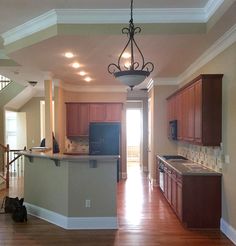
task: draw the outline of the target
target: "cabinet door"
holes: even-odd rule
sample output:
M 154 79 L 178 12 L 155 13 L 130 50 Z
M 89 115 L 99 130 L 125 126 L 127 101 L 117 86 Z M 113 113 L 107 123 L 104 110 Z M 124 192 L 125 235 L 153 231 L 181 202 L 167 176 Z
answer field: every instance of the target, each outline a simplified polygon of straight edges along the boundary
M 79 104 L 79 112 L 78 119 L 79 135 L 82 136 L 87 136 L 89 133 L 89 104 L 81 104 L 83 103 Z
M 187 140 L 189 141 L 193 141 L 194 139 L 194 93 L 194 86 L 190 86 L 190 87 L 186 89 L 186 104 L 187 122 Z
M 168 124 L 169 122 L 170 121 L 176 120 L 177 116 L 176 100 L 177 100 L 176 96 L 173 96 L 167 100 L 167 114 Z
M 171 202 L 172 208 L 173 208 L 176 213 L 177 211 L 177 189 L 176 178 L 176 174 L 173 170 L 171 177 Z
M 105 104 L 101 103 L 91 103 L 89 109 L 89 114 L 90 122 L 104 122 L 106 117 L 106 111 Z
M 106 121 L 111 122 L 120 122 L 121 120 L 122 108 L 122 104 L 118 103 L 108 103 L 110 104 L 106 104 Z
M 168 187 L 167 192 L 167 198 L 170 204 L 171 204 L 171 195 L 172 191 L 171 176 L 171 171 L 172 170 L 168 169 L 167 176 Z
M 177 136 L 178 140 L 182 140 L 183 138 L 183 114 L 182 116 L 183 112 L 183 93 L 179 93 L 176 97 L 176 111 L 177 127 Z
M 182 192 L 182 181 L 178 179 L 177 178 L 176 186 L 176 190 L 177 188 L 176 193 L 177 194 L 176 201 L 176 211 L 178 216 L 181 221 L 182 221 L 182 203 L 183 205 L 182 200 L 183 199 Z
M 183 140 L 187 140 L 188 136 L 188 128 L 187 130 L 188 124 L 188 116 L 187 111 L 188 109 L 187 90 L 184 90 L 182 93 L 182 99 L 181 97 L 182 101 L 182 138 Z
M 78 136 L 79 134 L 79 128 L 78 124 L 79 114 L 79 110 L 78 105 L 80 104 L 74 103 L 68 103 L 70 104 L 66 104 L 66 132 L 68 137 L 73 136 Z
M 202 85 L 201 81 L 198 81 L 195 85 L 194 87 L 195 91 L 195 115 L 194 134 L 194 138 L 195 142 L 200 143 L 202 142 Z

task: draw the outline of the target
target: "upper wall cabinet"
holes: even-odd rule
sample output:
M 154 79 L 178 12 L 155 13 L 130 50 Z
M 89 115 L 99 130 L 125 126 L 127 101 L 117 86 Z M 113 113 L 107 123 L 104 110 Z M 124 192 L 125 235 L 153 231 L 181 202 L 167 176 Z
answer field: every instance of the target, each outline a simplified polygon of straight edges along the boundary
M 84 136 L 88 136 L 89 132 L 89 122 L 120 122 L 122 117 L 122 103 L 66 103 L 66 129 L 67 137 Z
M 91 103 L 90 106 L 90 122 L 120 122 L 121 120 L 122 104 L 120 103 Z
M 86 136 L 88 135 L 89 125 L 89 104 L 85 103 L 66 103 L 66 129 L 67 135 L 68 137 L 81 136 Z
M 196 144 L 207 146 L 219 146 L 221 142 L 222 116 L 222 74 L 202 74 L 167 98 L 168 121 L 177 119 L 178 136 L 178 140 L 187 141 Z

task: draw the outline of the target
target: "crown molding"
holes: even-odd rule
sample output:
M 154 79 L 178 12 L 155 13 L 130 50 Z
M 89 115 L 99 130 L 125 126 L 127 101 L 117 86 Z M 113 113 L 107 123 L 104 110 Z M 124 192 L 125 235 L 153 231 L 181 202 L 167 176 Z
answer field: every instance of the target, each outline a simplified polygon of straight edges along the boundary
M 55 10 L 51 10 L 37 17 L 30 20 L 31 21 L 26 22 L 23 24 L 9 30 L 10 31 L 5 32 L 1 35 L 4 41 L 4 45 L 7 45 L 14 42 L 18 40 L 26 37 L 43 30 L 47 28 L 56 24 L 57 24 L 57 17 L 56 12 Z
M 233 26 L 222 36 L 207 50 L 192 64 L 179 76 L 177 78 L 177 82 L 178 84 L 182 82 L 189 77 L 199 69 L 217 56 L 231 45 L 236 42 L 236 24 Z
M 204 8 L 205 16 L 205 22 L 207 22 L 211 17 L 223 3 L 226 0 L 209 0 Z
M 147 86 L 148 92 L 153 88 L 154 84 L 154 80 L 152 78 L 148 81 Z
M 127 86 L 90 86 L 92 85 L 85 86 L 81 86 L 72 84 L 62 83 L 61 86 L 64 90 L 76 92 L 123 92 L 127 93 Z
M 4 41 L 4 45 L 7 45 L 21 39 L 43 30 L 57 24 L 119 24 L 128 23 L 130 16 L 130 9 L 53 9 L 23 24 L 9 30 L 1 35 Z M 136 23 L 206 23 L 211 16 L 224 1 L 225 0 L 209 0 L 207 4 L 204 8 L 172 8 L 152 9 L 148 8 L 144 9 L 135 9 L 134 18 Z
M 155 78 L 154 85 L 154 86 L 157 85 L 177 85 L 178 83 L 177 79 L 175 77 L 163 78 L 157 78 L 159 77 Z
M 124 24 L 129 22 L 130 16 L 130 9 L 56 9 L 55 11 L 57 15 L 58 24 L 108 24 Z M 147 8 L 143 9 L 134 9 L 134 17 L 135 23 L 201 23 L 205 21 L 205 10 L 202 8 L 165 8 L 159 9 L 151 8 Z

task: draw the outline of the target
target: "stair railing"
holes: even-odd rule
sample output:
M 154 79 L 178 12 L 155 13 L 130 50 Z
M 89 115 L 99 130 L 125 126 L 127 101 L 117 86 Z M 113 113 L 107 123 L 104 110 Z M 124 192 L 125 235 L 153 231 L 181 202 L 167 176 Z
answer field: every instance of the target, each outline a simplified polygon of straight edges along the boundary
M 8 143 L 5 147 L 4 145 L 0 144 L 0 149 L 3 154 L 2 158 L 3 166 L 2 171 L 3 175 L 0 175 L 0 177 L 6 182 L 6 186 L 7 190 L 9 187 L 10 173 L 10 169 L 11 165 L 12 165 L 23 155 L 18 152 L 22 150 L 10 150 Z M 11 153 L 14 153 L 14 155 L 13 159 L 9 157 L 11 157 Z M 25 148 L 23 150 L 26 150 L 26 146 Z M 23 166 L 23 161 L 22 164 Z
M 0 76 L 0 91 L 8 85 L 11 81 L 11 80 L 1 75 Z

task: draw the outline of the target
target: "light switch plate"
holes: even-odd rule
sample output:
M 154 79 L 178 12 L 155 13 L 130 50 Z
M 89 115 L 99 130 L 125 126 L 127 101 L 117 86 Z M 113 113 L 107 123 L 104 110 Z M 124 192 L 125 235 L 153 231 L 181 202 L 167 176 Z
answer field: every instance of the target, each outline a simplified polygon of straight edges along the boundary
M 230 163 L 230 156 L 229 155 L 225 155 L 225 163 L 228 164 Z

